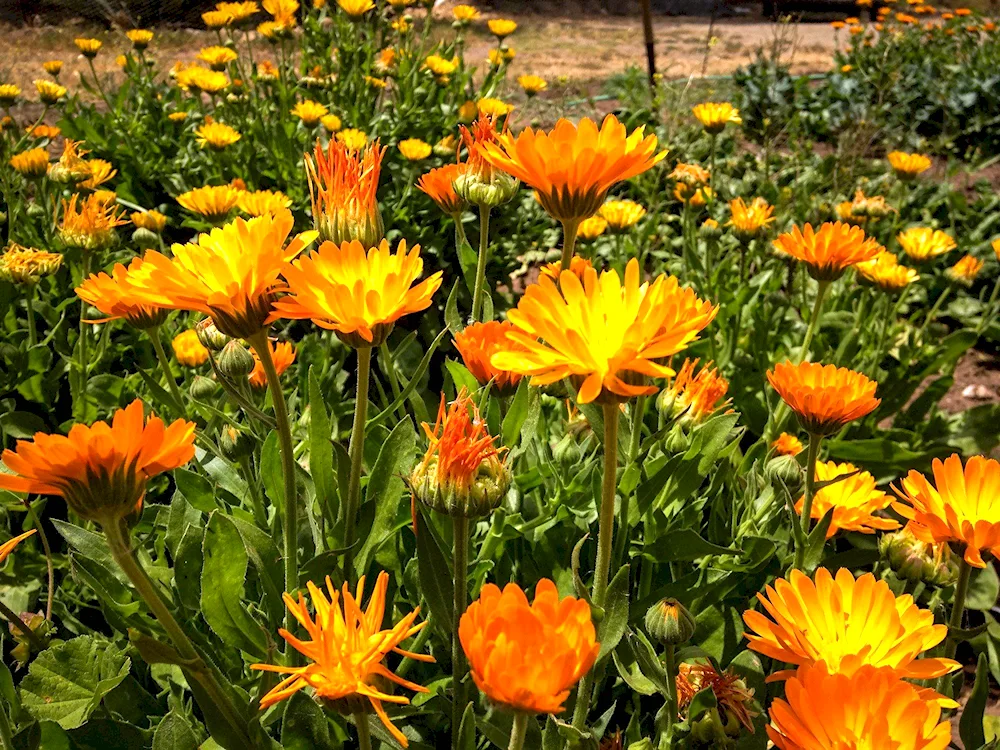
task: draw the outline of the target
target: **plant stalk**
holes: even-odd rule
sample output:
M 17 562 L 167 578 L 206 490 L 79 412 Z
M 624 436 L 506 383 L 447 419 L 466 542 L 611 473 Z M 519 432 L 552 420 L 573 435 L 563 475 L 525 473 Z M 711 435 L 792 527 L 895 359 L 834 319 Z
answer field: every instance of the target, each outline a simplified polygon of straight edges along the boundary
M 467 606 L 468 590 L 468 568 L 470 523 L 468 518 L 463 516 L 453 516 L 453 596 L 452 643 L 453 695 L 452 714 L 452 733 L 454 750 L 459 750 L 461 738 L 459 731 L 467 703 L 464 686 L 467 670 L 465 655 L 458 636 L 459 624 Z
M 356 520 L 360 504 L 360 488 L 363 465 L 363 452 L 368 401 L 371 355 L 371 347 L 357 348 L 357 378 L 355 411 L 349 446 L 349 453 L 351 468 L 345 513 L 344 530 L 344 579 L 350 582 L 354 580 L 353 565 Z
M 27 502 L 25 503 L 28 512 L 42 545 L 46 561 L 47 573 L 47 587 L 46 612 L 45 619 L 51 621 L 54 596 L 54 563 L 50 544 L 39 517 L 31 504 Z
M 489 246 L 490 207 L 483 204 L 480 208 L 480 240 L 475 283 L 473 295 L 472 318 L 473 322 L 479 322 L 482 314 L 485 279 L 485 275 Z
M 580 221 L 563 221 L 564 240 L 561 258 L 561 271 L 570 270 L 576 242 Z
M 957 653 L 958 641 L 952 632 L 961 628 L 971 575 L 972 567 L 963 557 L 960 562 L 959 575 L 954 592 L 952 607 L 948 625 L 949 633 L 945 648 L 945 658 L 953 659 Z M 945 675 L 940 678 L 938 691 L 950 698 L 955 698 L 953 675 Z
M 810 531 L 812 507 L 815 494 L 815 469 L 823 436 L 810 434 L 807 452 L 805 489 L 801 519 L 801 525 L 804 538 L 802 543 L 796 551 L 795 562 L 795 568 L 801 570 L 804 563 L 806 548 L 806 540 Z
M 514 715 L 514 720 L 508 746 L 508 750 L 522 750 L 526 738 L 529 714 L 519 712 Z
M 160 335 L 160 326 L 155 326 L 147 331 L 153 347 L 164 378 L 171 393 L 175 399 L 181 411 L 181 416 L 186 417 L 187 413 L 183 396 L 172 374 L 169 360 L 165 352 Z

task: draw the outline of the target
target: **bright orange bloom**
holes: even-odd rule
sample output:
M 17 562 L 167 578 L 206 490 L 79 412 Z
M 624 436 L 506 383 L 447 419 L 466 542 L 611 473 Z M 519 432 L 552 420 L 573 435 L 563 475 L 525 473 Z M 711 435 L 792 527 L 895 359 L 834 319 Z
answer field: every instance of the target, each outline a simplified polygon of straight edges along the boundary
M 768 615 L 752 609 L 744 612 L 743 619 L 750 632 L 745 634 L 751 649 L 779 661 L 799 665 L 824 664 L 829 671 L 848 676 L 854 675 L 866 665 L 889 671 L 898 678 L 925 679 L 939 677 L 960 668 L 955 660 L 940 658 L 918 658 L 921 653 L 935 647 L 947 637 L 947 625 L 935 625 L 933 612 L 920 608 L 910 595 L 895 596 L 887 583 L 868 573 L 856 578 L 846 569 L 840 569 L 835 577 L 825 568 L 818 568 L 814 581 L 798 570 L 791 570 L 788 580 L 781 578 L 756 596 Z M 795 673 L 786 671 L 772 674 L 767 681 L 786 679 Z
M 172 259 L 156 251 L 150 251 L 144 256 L 142 267 L 130 277 L 130 284 L 139 290 L 144 303 L 171 309 L 199 311 L 212 317 L 217 328 L 228 336 L 245 339 L 260 333 L 273 318 L 273 307 L 277 294 L 278 278 L 292 259 L 314 239 L 315 232 L 304 232 L 285 244 L 293 224 L 291 213 L 286 210 L 275 214 L 244 220 L 239 218 L 224 226 L 198 236 L 197 243 L 172 245 Z
M 897 492 L 904 501 L 893 503 L 893 509 L 909 520 L 908 529 L 920 540 L 929 543 L 944 543 L 953 542 L 965 545 L 964 555 L 966 562 L 981 569 L 986 566 L 981 553 L 985 550 L 1000 558 L 1000 462 L 981 456 L 972 456 L 963 468 L 961 457 L 955 454 L 945 460 L 935 459 L 932 464 L 933 483 L 914 469 L 903 479 Z
M 867 237 L 863 229 L 840 222 L 826 222 L 815 232 L 808 222 L 803 228 L 793 227 L 791 232 L 780 235 L 773 242 L 778 252 L 795 258 L 805 263 L 811 276 L 820 281 L 831 281 L 837 279 L 851 266 L 874 258 L 885 249 L 873 238 Z
M 325 241 L 315 253 L 300 258 L 283 270 L 289 294 L 277 302 L 271 318 L 311 319 L 316 325 L 333 331 L 346 343 L 357 348 L 377 346 L 384 342 L 398 319 L 405 315 L 427 309 L 442 280 L 440 270 L 413 287 L 423 270 L 419 244 L 407 250 L 406 241 L 401 239 L 394 254 L 386 240 L 367 250 L 357 240 L 339 245 Z
M 570 596 L 561 600 L 552 580 L 544 579 L 537 584 L 534 602 L 529 604 L 524 591 L 516 584 L 510 583 L 502 591 L 490 582 L 483 586 L 479 599 L 471 604 L 460 620 L 459 637 L 477 687 L 496 705 L 513 711 L 536 714 L 561 713 L 570 690 L 592 667 L 600 651 L 589 605 L 584 601 Z
M 339 140 L 331 139 L 325 153 L 320 143 L 316 144 L 313 156 L 306 155 L 306 171 L 309 183 L 314 221 L 322 239 L 338 244 L 358 239 L 366 248 L 377 246 L 384 236 L 384 227 L 376 196 L 384 151 L 377 141 L 361 149 L 352 149 Z
M 734 718 L 748 731 L 754 732 L 753 719 L 758 714 L 751 708 L 754 698 L 754 690 L 748 688 L 742 678 L 730 669 L 720 672 L 709 663 L 692 663 L 682 662 L 678 667 L 676 680 L 678 708 L 681 712 L 685 712 L 696 694 L 707 687 L 711 689 L 725 721 L 730 716 Z
M 171 343 L 177 363 L 185 367 L 198 367 L 209 360 L 209 351 L 202 343 L 195 329 L 187 329 L 175 336 Z
M 694 370 L 700 359 L 686 359 L 672 384 L 665 389 L 660 397 L 661 409 L 666 410 L 675 417 L 682 416 L 694 422 L 701 422 L 730 403 L 729 399 L 722 401 L 728 390 L 729 382 L 709 363 L 694 376 Z
M 474 323 L 455 335 L 454 342 L 466 367 L 482 387 L 491 382 L 501 395 L 510 395 L 515 391 L 522 376 L 518 373 L 495 368 L 490 361 L 495 352 L 517 346 L 512 342 L 505 340 L 508 333 L 517 330 L 510 322 L 489 321 L 484 323 Z
M 887 154 L 887 159 L 898 177 L 905 180 L 910 180 L 931 167 L 931 161 L 926 155 L 915 153 L 907 153 L 899 151 L 894 151 Z
M 984 262 L 971 255 L 966 255 L 945 272 L 949 279 L 958 284 L 965 286 L 970 286 L 984 266 Z
M 68 201 L 62 200 L 63 217 L 58 231 L 60 238 L 66 245 L 89 251 L 108 248 L 117 242 L 115 227 L 127 223 L 120 213 L 117 205 L 104 202 L 99 194 L 94 193 L 81 200 L 79 194 L 74 193 Z
M 520 186 L 518 181 L 486 159 L 486 145 L 496 146 L 499 136 L 497 129 L 499 115 L 480 111 L 477 118 L 470 127 L 460 126 L 461 139 L 467 153 L 466 162 L 460 164 L 460 172 L 456 175 L 454 183 L 455 189 L 459 196 L 471 203 L 494 207 L 500 205 L 513 198 Z
M 25 178 L 37 178 L 45 175 L 49 167 L 49 156 L 48 151 L 44 148 L 38 147 L 14 155 L 10 158 L 9 163 L 13 169 Z
M 680 287 L 677 278 L 661 275 L 651 283 L 641 281 L 638 261 L 633 258 L 626 267 L 624 284 L 614 269 L 598 275 L 595 269 L 585 269 L 582 280 L 569 270 L 561 273 L 558 285 L 545 275 L 528 288 L 515 309 L 508 311 L 508 319 L 520 330 L 508 334 L 507 340 L 522 345 L 527 351 L 504 349 L 491 357 L 493 367 L 532 376 L 532 385 L 547 385 L 569 376 L 578 389 L 577 399 L 584 404 L 599 398 L 613 402 L 655 393 L 656 388 L 643 382 L 644 376 L 666 378 L 676 373 L 659 362 L 685 348 L 715 316 L 718 310 L 709 302 L 700 300 L 691 289 Z
M 30 131 L 31 138 L 50 140 L 53 140 L 61 134 L 61 129 L 57 126 L 50 125 L 44 123 L 33 126 Z
M 284 341 L 273 344 L 268 340 L 268 345 L 275 368 L 279 377 L 294 363 L 296 356 L 296 350 L 290 342 Z M 251 386 L 260 389 L 267 388 L 267 378 L 256 351 L 251 348 L 251 353 L 254 360 L 254 367 L 248 377 Z
M 442 167 L 433 169 L 421 176 L 416 183 L 417 187 L 434 201 L 443 212 L 453 217 L 460 215 L 466 209 L 467 204 L 457 193 L 454 186 L 455 180 L 465 170 L 461 164 L 450 164 Z
M 786 362 L 777 364 L 772 371 L 767 371 L 767 379 L 780 396 L 797 415 L 803 428 L 812 435 L 829 435 L 838 431 L 849 422 L 867 415 L 882 402 L 874 396 L 877 383 L 860 373 L 830 365 L 806 362 L 797 365 Z
M 167 426 L 157 417 L 144 418 L 142 401 L 136 400 L 126 408 L 115 412 L 111 426 L 101 420 L 90 426 L 75 423 L 67 436 L 36 433 L 32 441 L 18 440 L 15 450 L 4 450 L 2 460 L 11 473 L 0 473 L 0 488 L 17 493 L 63 496 L 72 510 L 84 518 L 104 525 L 116 521 L 141 506 L 148 478 L 184 465 L 194 457 L 194 424 L 180 419 Z
M 110 162 L 100 159 L 93 159 L 85 162 L 90 171 L 90 177 L 78 185 L 83 189 L 94 190 L 112 178 L 118 172 L 113 167 Z
M 536 196 L 543 207 L 552 217 L 564 223 L 577 223 L 594 214 L 605 200 L 608 190 L 614 185 L 644 172 L 666 157 L 666 150 L 657 154 L 657 136 L 646 136 L 641 126 L 628 135 L 625 127 L 610 113 L 599 128 L 591 119 L 583 118 L 578 127 L 565 119 L 560 119 L 553 130 L 547 133 L 527 128 L 515 138 L 506 132 L 500 135 L 497 143 L 484 143 L 483 155 L 490 163 L 516 177 L 536 191 Z
M 829 485 L 822 487 L 814 494 L 810 517 L 819 521 L 831 508 L 834 512 L 827 534 L 828 539 L 840 529 L 872 534 L 879 530 L 896 530 L 901 525 L 893 519 L 875 515 L 877 511 L 883 510 L 891 504 L 892 498 L 877 488 L 875 479 L 869 472 L 859 471 L 852 463 L 820 462 L 816 464 L 815 478 L 817 482 L 827 482 L 842 476 L 854 474 Z M 804 504 L 804 496 L 795 504 L 795 510 L 801 515 Z
M 897 235 L 897 240 L 908 257 L 918 262 L 926 261 L 951 251 L 957 247 L 955 240 L 945 232 L 927 227 L 914 227 L 906 230 Z
M 12 538 L 6 542 L 0 544 L 0 563 L 1 565 L 14 550 L 20 542 L 36 533 L 37 529 L 32 529 L 28 531 Z
M 399 644 L 422 629 L 426 623 L 414 624 L 419 608 L 404 617 L 390 629 L 382 629 L 389 578 L 385 571 L 379 574 L 366 611 L 361 609 L 365 578 L 361 577 L 353 597 L 346 583 L 341 594 L 335 589 L 330 578 L 326 578 L 326 594 L 310 581 L 307 586 L 316 615 L 311 617 L 305 598 L 300 594 L 297 603 L 287 592 L 283 596 L 286 605 L 309 636 L 309 640 L 302 640 L 282 628 L 278 633 L 309 661 L 304 667 L 256 664 L 251 668 L 289 675 L 261 699 L 261 709 L 266 709 L 307 687 L 329 707 L 349 712 L 357 711 L 358 702 L 368 701 L 386 728 L 403 747 L 408 747 L 408 739 L 390 722 L 382 702 L 409 705 L 409 698 L 384 693 L 385 680 L 417 692 L 428 692 L 426 688 L 405 680 L 392 672 L 383 663 L 388 654 L 393 652 L 418 661 L 433 662 L 433 657 L 404 651 Z
M 783 431 L 771 445 L 776 454 L 783 456 L 795 456 L 802 452 L 804 447 L 800 439 L 796 436 Z
M 167 310 L 144 304 L 138 301 L 129 284 L 130 276 L 141 268 L 143 261 L 139 258 L 133 258 L 127 269 L 123 264 L 116 263 L 110 276 L 103 272 L 89 276 L 75 291 L 84 302 L 95 307 L 108 317 L 87 321 L 93 323 L 101 323 L 122 318 L 135 327 L 141 329 L 151 328 L 162 324 L 166 317 Z
M 843 748 L 863 750 L 946 750 L 951 740 L 951 722 L 942 719 L 940 704 L 926 698 L 926 692 L 881 670 L 865 668 L 852 677 L 828 672 L 823 665 L 801 667 L 786 685 L 784 699 L 775 699 L 770 708 L 771 725 L 767 727 L 768 736 L 778 750 L 813 750 Z
M 743 238 L 751 238 L 757 235 L 769 224 L 775 221 L 774 212 L 774 207 L 758 195 L 748 205 L 740 197 L 729 202 L 731 217 L 728 225 L 733 227 L 736 233 Z
M 588 269 L 595 268 L 589 259 L 574 255 L 571 261 L 569 271 L 578 277 L 582 281 Z M 547 277 L 557 283 L 562 271 L 561 261 L 553 261 L 542 266 L 539 272 L 541 277 Z M 592 219 L 601 217 L 591 217 Z M 581 224 L 586 223 L 589 219 Z

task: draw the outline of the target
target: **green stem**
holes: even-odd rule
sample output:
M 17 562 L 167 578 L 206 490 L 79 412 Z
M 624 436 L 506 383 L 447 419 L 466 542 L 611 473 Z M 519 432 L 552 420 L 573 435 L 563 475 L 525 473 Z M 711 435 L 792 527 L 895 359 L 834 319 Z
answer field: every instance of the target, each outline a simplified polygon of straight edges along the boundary
M 12 624 L 16 628 L 22 632 L 35 649 L 37 651 L 42 651 L 45 647 L 45 643 L 24 622 L 21 618 L 0 600 L 0 614 Z
M 563 221 L 564 239 L 561 260 L 561 270 L 565 271 L 570 269 L 573 256 L 575 251 L 575 247 L 580 221 Z
M 359 712 L 352 715 L 358 732 L 358 750 L 372 750 L 372 742 L 367 717 L 364 713 Z
M 928 327 L 936 318 L 944 302 L 951 292 L 952 287 L 950 286 L 943 291 L 927 314 L 916 336 L 915 341 L 918 345 L 922 344 L 925 331 Z
M 823 436 L 810 434 L 808 444 L 806 466 L 805 491 L 801 516 L 801 523 L 803 535 L 803 542 L 796 551 L 795 562 L 795 568 L 801 570 L 803 567 L 806 549 L 806 540 L 810 531 L 812 507 L 815 494 L 815 469 Z
M 490 207 L 483 204 L 480 208 L 480 241 L 473 298 L 472 315 L 473 322 L 479 322 L 482 311 L 485 280 L 485 273 L 488 255 L 489 243 Z
M 711 216 L 711 211 L 714 206 L 715 196 L 715 170 L 716 156 L 717 134 L 710 134 L 710 157 L 709 180 L 709 185 L 710 193 L 708 203 L 708 208 Z
M 286 403 L 281 386 L 279 375 L 274 364 L 267 338 L 267 331 L 264 329 L 246 340 L 257 355 L 265 374 L 272 401 L 280 449 L 284 487 L 284 556 L 285 590 L 291 595 L 298 587 L 297 541 L 298 521 L 298 511 L 296 481 L 296 463 L 290 423 Z M 294 614 L 286 610 L 285 629 L 292 631 L 295 623 Z M 285 657 L 295 653 L 291 646 L 285 643 Z
M 41 542 L 46 560 L 47 574 L 47 583 L 48 589 L 46 603 L 46 614 L 45 619 L 51 621 L 54 596 L 54 566 L 52 553 L 50 544 L 41 522 L 34 508 L 31 504 L 26 502 L 27 510 Z
M 451 636 L 452 642 L 453 695 L 452 714 L 452 747 L 456 750 L 460 747 L 461 738 L 459 731 L 467 702 L 465 697 L 464 682 L 467 671 L 465 656 L 458 635 L 459 624 L 467 605 L 469 542 L 470 525 L 468 517 L 454 516 L 453 521 L 454 538 L 453 543 L 453 612 Z
M 514 719 L 508 746 L 508 750 L 522 750 L 526 737 L 529 718 L 529 714 L 519 712 L 514 714 Z
M 202 658 L 157 591 L 154 584 L 134 555 L 126 522 L 122 518 L 102 526 L 112 557 L 130 580 L 136 591 L 145 602 L 167 634 L 181 658 L 185 661 L 186 673 L 191 677 L 198 680 L 208 697 L 233 730 L 249 748 L 255 747 L 249 736 L 247 724 L 211 669 Z
M 0 704 L 0 747 L 4 750 L 14 750 L 10 720 L 8 716 L 5 704 Z
M 819 281 L 816 296 L 809 323 L 797 361 L 799 363 L 808 360 L 810 347 L 815 334 L 817 330 L 822 311 L 822 305 L 825 297 L 830 285 L 830 281 Z
M 164 349 L 160 335 L 160 327 L 156 326 L 147 330 L 165 381 L 172 395 L 177 402 L 178 407 L 181 411 L 181 415 L 186 417 L 187 411 L 183 396 L 171 371 L 170 363 Z
M 632 404 L 630 435 L 627 458 L 627 466 L 631 467 L 636 463 L 641 442 L 643 421 L 647 400 L 647 396 L 638 396 Z M 628 492 L 623 494 L 621 502 L 620 515 L 622 528 L 628 529 L 629 520 L 630 504 L 632 493 Z M 625 552 L 625 548 L 629 534 L 621 532 L 616 539 L 613 560 L 621 561 Z
M 674 725 L 677 721 L 678 715 L 678 705 L 676 683 L 677 671 L 675 647 L 672 643 L 665 646 L 664 658 L 664 662 L 668 692 L 667 702 L 668 722 L 666 729 L 668 740 L 671 737 Z
M 592 598 L 594 605 L 603 609 L 605 604 L 613 543 L 614 509 L 617 474 L 617 450 L 618 408 L 615 402 L 603 404 L 604 436 L 604 465 L 602 485 L 602 495 L 599 516 L 598 547 Z M 593 669 L 582 678 L 579 686 L 573 720 L 573 726 L 581 731 L 585 727 L 595 681 L 595 674 Z
M 82 410 L 78 412 L 74 403 L 74 411 L 81 417 L 86 415 L 87 393 L 87 388 L 89 373 L 88 351 L 89 337 L 89 325 L 85 317 L 87 305 L 82 299 L 80 305 L 79 333 L 80 371 L 80 398 Z M 83 251 L 82 256 L 82 267 L 81 280 L 86 280 L 90 276 L 91 258 L 91 251 Z
M 958 642 L 953 633 L 961 628 L 972 569 L 971 565 L 963 558 L 960 561 L 959 576 L 956 584 L 948 626 L 949 634 L 945 649 L 945 657 L 952 660 L 957 652 Z M 950 698 L 954 697 L 954 680 L 952 675 L 945 675 L 940 678 L 938 690 Z
M 37 332 L 33 306 L 35 295 L 36 286 L 32 284 L 28 286 L 25 300 L 26 304 L 28 335 L 28 341 L 29 347 L 34 347 L 37 343 Z
M 239 457 L 239 464 L 247 483 L 251 499 L 254 517 L 257 524 L 262 530 L 268 531 L 267 514 L 255 477 L 251 463 L 251 458 L 247 455 Z
M 351 463 L 351 469 L 345 513 L 344 530 L 345 563 L 344 576 L 346 581 L 353 580 L 353 551 L 356 521 L 360 503 L 360 486 L 363 467 L 363 452 L 367 412 L 371 354 L 371 347 L 357 348 L 357 385 L 354 418 L 349 446 L 349 455 Z
M 395 364 L 388 341 L 387 339 L 379 348 L 379 355 L 382 361 L 382 366 L 386 373 L 390 382 L 390 387 L 394 402 L 399 398 L 401 392 L 395 368 Z M 405 408 L 401 403 L 398 413 L 400 419 L 405 419 Z

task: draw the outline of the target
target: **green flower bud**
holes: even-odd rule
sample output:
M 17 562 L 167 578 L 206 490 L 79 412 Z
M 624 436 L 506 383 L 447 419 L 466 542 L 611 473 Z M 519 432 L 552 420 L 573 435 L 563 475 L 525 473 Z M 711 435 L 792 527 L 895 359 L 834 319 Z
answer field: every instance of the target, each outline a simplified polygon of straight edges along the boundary
M 47 216 L 47 212 L 44 207 L 37 203 L 32 202 L 28 205 L 26 213 L 30 218 L 37 219 Z
M 211 351 L 220 352 L 232 339 L 228 336 L 220 332 L 216 327 L 214 321 L 210 318 L 205 318 L 198 323 L 195 327 L 198 338 L 202 345 Z
M 200 375 L 196 375 L 193 380 L 190 386 L 189 391 L 192 397 L 199 400 L 204 400 L 215 394 L 218 389 L 218 384 L 210 378 Z
M 0 226 L 2 226 L 6 224 L 7 220 L 7 213 L 2 211 L 0 211 Z
M 252 454 L 254 445 L 253 440 L 247 432 L 240 431 L 231 426 L 226 426 L 221 430 L 219 438 L 219 446 L 222 453 L 228 460 L 235 462 Z
M 39 639 L 43 644 L 47 644 L 55 630 L 54 624 L 46 619 L 42 613 L 23 612 L 19 616 L 21 620 Z M 9 631 L 16 644 L 11 650 L 11 655 L 20 667 L 24 667 L 31 660 L 32 644 L 24 633 L 12 624 L 8 624 Z
M 489 179 L 471 171 L 461 174 L 455 179 L 454 187 L 459 196 L 471 204 L 482 207 L 494 208 L 509 202 L 517 193 L 520 187 L 520 181 L 505 173 L 495 170 Z
M 144 250 L 153 249 L 159 246 L 159 239 L 157 234 L 149 229 L 140 227 L 135 230 L 132 235 L 132 242 L 140 248 Z
M 225 345 L 218 359 L 218 366 L 223 375 L 238 383 L 243 382 L 254 368 L 254 359 L 243 343 L 236 340 L 231 340 Z
M 920 581 L 942 587 L 952 585 L 958 580 L 959 568 L 955 555 L 947 544 L 932 544 L 921 541 L 905 528 L 897 532 L 883 535 L 879 541 L 879 551 L 899 578 L 915 582 Z
M 791 456 L 774 456 L 765 464 L 764 471 L 765 476 L 772 486 L 779 487 L 783 483 L 793 494 L 797 492 L 803 480 L 803 471 L 795 457 Z
M 680 645 L 690 640 L 696 630 L 696 623 L 694 618 L 688 610 L 678 601 L 672 598 L 666 598 L 650 607 L 645 616 L 646 629 L 650 636 L 664 645 Z

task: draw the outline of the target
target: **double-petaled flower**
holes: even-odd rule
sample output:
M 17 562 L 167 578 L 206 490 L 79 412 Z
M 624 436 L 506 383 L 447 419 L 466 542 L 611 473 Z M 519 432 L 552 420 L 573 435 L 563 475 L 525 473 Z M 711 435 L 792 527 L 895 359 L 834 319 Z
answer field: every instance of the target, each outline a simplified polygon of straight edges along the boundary
M 153 328 L 162 324 L 166 317 L 167 309 L 141 303 L 142 296 L 134 292 L 130 284 L 130 278 L 142 268 L 143 260 L 134 257 L 127 268 L 119 263 L 114 266 L 111 275 L 101 272 L 85 279 L 75 291 L 82 300 L 102 312 L 106 317 L 88 322 L 101 323 L 117 319 L 123 319 L 136 328 L 143 329 Z
M 877 383 L 860 373 L 830 365 L 806 362 L 797 365 L 787 362 L 777 364 L 772 371 L 767 371 L 767 379 L 796 415 L 805 431 L 813 435 L 823 436 L 835 433 L 848 423 L 872 412 L 881 402 L 875 395 Z

